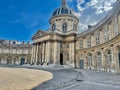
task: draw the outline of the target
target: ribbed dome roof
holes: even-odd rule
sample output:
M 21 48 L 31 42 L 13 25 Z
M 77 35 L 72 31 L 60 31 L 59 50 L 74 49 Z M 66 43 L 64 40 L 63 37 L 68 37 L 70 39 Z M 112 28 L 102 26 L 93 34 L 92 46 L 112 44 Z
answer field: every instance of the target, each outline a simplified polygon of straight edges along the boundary
M 62 8 L 58 8 L 53 12 L 52 16 L 54 16 L 64 14 L 70 15 L 74 16 L 74 12 L 71 8 L 65 7 L 60 7 Z
M 63 15 L 69 15 L 74 16 L 74 11 L 70 8 L 67 6 L 66 1 L 67 0 L 62 0 L 62 6 L 61 7 L 56 9 L 53 13 L 52 16 Z

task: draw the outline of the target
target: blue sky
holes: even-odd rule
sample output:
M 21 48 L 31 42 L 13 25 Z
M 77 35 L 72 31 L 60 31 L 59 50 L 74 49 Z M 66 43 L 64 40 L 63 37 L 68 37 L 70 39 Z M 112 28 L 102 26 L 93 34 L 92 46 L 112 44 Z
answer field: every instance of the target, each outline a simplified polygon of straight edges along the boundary
M 53 11 L 58 7 L 60 6 L 61 2 L 61 0 L 0 0 L 0 39 L 14 40 L 23 41 L 31 41 L 31 38 L 34 34 L 36 32 L 39 30 L 47 30 L 49 27 L 49 20 L 51 16 Z M 69 5 L 69 7 L 73 8 L 76 12 L 76 14 L 79 18 L 80 20 L 79 27 L 80 27 L 79 31 L 81 32 L 87 29 L 87 25 L 89 24 L 94 25 L 104 17 L 112 8 L 113 3 L 115 3 L 115 0 L 67 0 Z

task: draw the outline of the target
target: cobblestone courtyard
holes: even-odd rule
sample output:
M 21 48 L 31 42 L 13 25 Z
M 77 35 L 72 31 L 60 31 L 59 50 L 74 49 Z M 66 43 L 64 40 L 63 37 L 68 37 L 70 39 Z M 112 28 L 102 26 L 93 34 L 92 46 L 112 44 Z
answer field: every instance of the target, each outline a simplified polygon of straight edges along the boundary
M 6 69 L 6 66 L 2 66 L 0 69 L 1 73 L 0 74 L 0 90 L 8 90 L 9 87 L 9 90 L 18 90 L 18 88 L 21 88 L 23 90 L 28 90 L 32 88 L 32 90 L 120 90 L 120 75 L 116 75 L 111 73 L 101 72 L 85 70 L 75 69 L 68 68 L 62 67 L 57 68 L 53 67 L 45 67 L 37 66 L 39 67 L 29 66 L 16 66 L 16 68 L 13 67 L 9 69 L 8 66 Z M 45 72 L 43 71 L 41 70 L 45 70 Z M 52 77 L 51 75 L 53 75 L 53 79 Z M 11 75 L 13 76 L 8 76 Z M 4 75 L 4 80 L 3 78 Z M 1 76 L 2 74 L 2 78 Z M 47 71 L 49 72 L 46 72 Z M 5 73 L 2 73 L 3 72 Z

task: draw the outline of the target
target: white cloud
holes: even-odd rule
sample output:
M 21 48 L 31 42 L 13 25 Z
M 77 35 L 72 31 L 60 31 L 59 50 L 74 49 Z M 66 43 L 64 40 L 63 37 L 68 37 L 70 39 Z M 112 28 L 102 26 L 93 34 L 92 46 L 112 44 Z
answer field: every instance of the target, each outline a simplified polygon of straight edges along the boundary
M 77 3 L 78 4 L 74 5 L 77 9 L 76 11 L 78 12 L 74 13 L 79 17 L 80 20 L 79 25 L 79 29 L 81 33 L 83 31 L 86 30 L 88 25 L 93 25 L 97 24 L 100 20 L 108 14 L 108 10 L 109 12 L 113 7 L 113 3 L 114 3 L 118 0 L 91 0 L 88 2 L 85 1 L 87 0 L 67 0 L 70 1 L 72 4 L 72 1 Z

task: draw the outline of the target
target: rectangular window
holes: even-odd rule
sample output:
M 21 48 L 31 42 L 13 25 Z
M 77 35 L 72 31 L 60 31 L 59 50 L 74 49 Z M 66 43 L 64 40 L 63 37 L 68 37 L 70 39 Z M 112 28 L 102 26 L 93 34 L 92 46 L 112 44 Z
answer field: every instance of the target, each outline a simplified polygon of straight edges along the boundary
M 115 17 L 114 22 L 114 36 L 118 35 L 118 19 L 119 18 Z
M 96 45 L 99 45 L 100 43 L 100 33 L 97 33 L 96 36 Z
M 91 38 L 90 36 L 87 40 L 87 47 L 90 48 L 91 48 Z
M 5 49 L 2 49 L 2 53 L 5 53 Z
M 81 40 L 80 43 L 80 49 L 83 49 L 83 40 Z
M 104 39 L 106 43 L 109 39 L 109 30 L 108 26 L 106 26 L 104 32 Z

